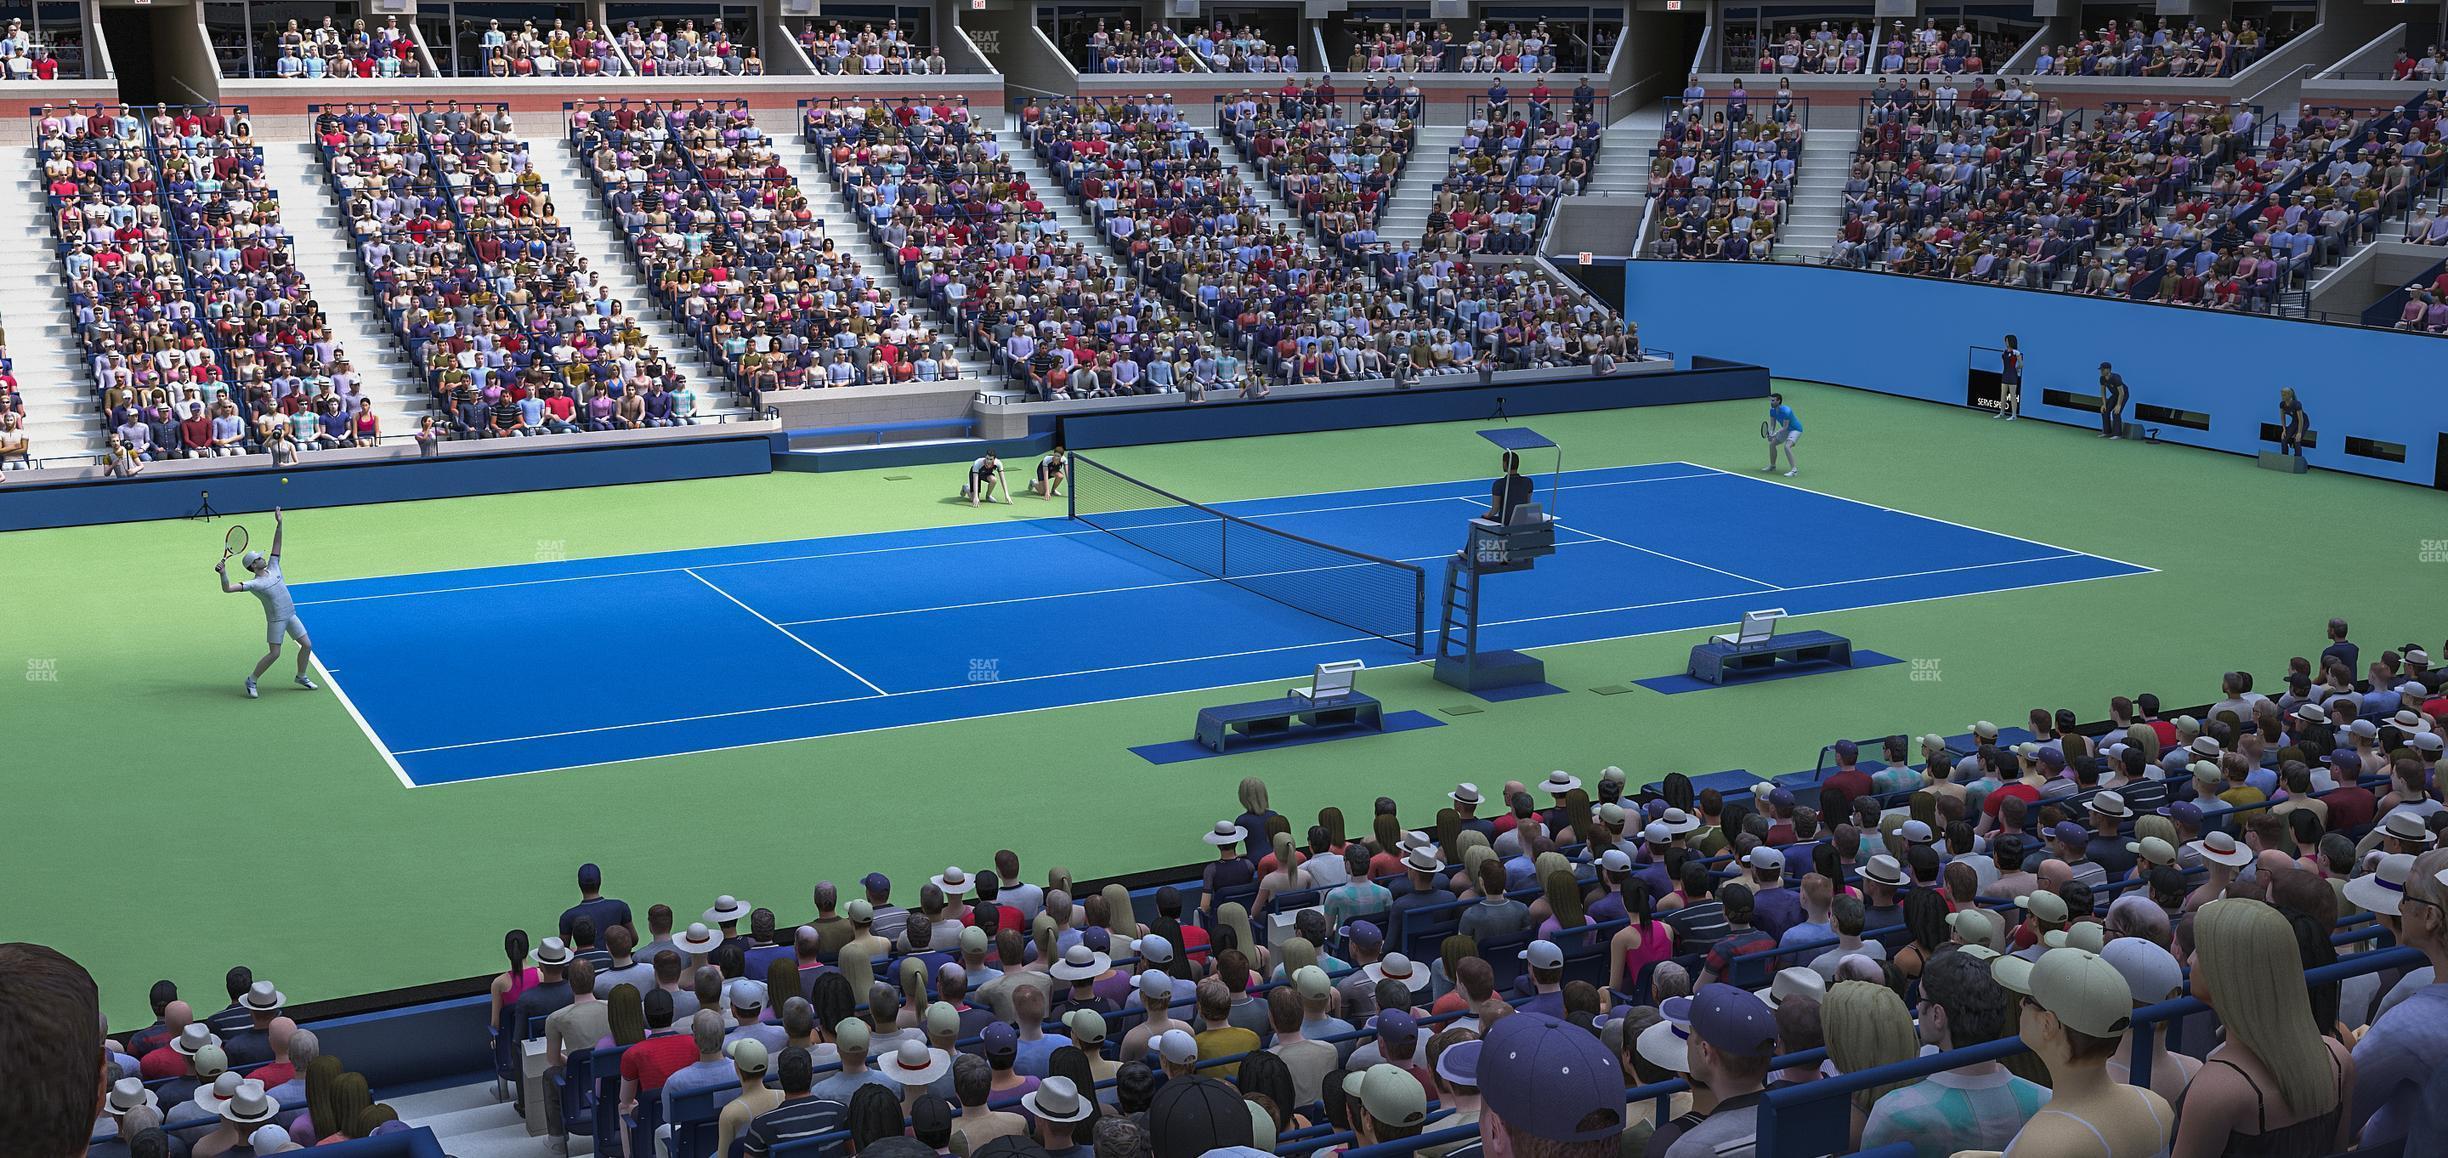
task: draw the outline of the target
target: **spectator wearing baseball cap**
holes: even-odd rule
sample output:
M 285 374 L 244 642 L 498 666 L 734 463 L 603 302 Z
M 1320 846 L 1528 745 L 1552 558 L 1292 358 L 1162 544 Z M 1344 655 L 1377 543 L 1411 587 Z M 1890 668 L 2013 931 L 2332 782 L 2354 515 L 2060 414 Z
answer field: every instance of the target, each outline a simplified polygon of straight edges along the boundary
M 2102 957 L 2078 948 L 2050 949 L 2036 962 L 2004 957 L 1992 963 L 1994 980 L 2020 998 L 2018 1034 L 2049 1069 L 2052 1092 L 2048 1106 L 2030 1117 L 2008 1148 L 2051 1154 L 2106 1154 L 2108 1158 L 2148 1158 L 2166 1151 L 2176 1114 L 2165 1099 L 2149 1090 L 2110 1081 L 2105 1068 L 2131 1022 L 2133 1006 L 2123 976 Z
M 1786 857 L 1777 849 L 1764 844 L 1753 849 L 1746 859 L 1752 884 L 1754 910 L 1753 925 L 1765 933 L 1778 938 L 1803 920 L 1801 899 L 1795 887 L 1797 880 L 1788 878 Z
M 1626 1122 L 1622 1067 L 1595 1034 L 1544 1013 L 1524 1012 L 1501 1018 L 1490 1026 L 1478 1055 L 1476 1073 L 1482 1104 L 1481 1133 L 1488 1138 L 1500 1130 L 1513 1153 L 1535 1152 L 1554 1158 L 1614 1158 Z
M 757 1117 L 781 1104 L 783 1092 L 768 1086 L 765 1080 L 774 1056 L 760 1040 L 741 1037 L 728 1043 L 725 1050 L 739 1077 L 742 1090 L 723 1105 L 718 1122 L 718 1146 L 713 1153 L 729 1155 L 734 1138 L 739 1138 Z
M 1543 1013 L 1560 1019 L 1564 1012 L 1562 995 L 1564 962 L 1562 950 L 1555 942 L 1541 939 L 1533 941 L 1517 954 L 1527 970 L 1534 996 L 1517 1006 L 1521 1011 Z
M 1708 1091 L 1715 1105 L 1705 1113 L 1688 1114 L 1660 1127 L 1651 1144 L 1651 1151 L 1672 1158 L 1710 1158 L 1725 1143 L 1750 1138 L 1756 1131 L 1757 1106 L 1764 1092 L 1777 1032 L 1773 1012 L 1755 996 L 1727 984 L 1702 985 L 1691 999 L 1688 1062 L 1692 1083 Z
M 2121 936 L 2104 944 L 2099 954 L 2125 978 L 2136 1009 L 2183 995 L 2185 984 L 2183 968 L 2168 950 L 2144 937 Z M 2151 1089 L 2174 1104 L 2181 1100 L 2184 1089 L 2203 1064 L 2201 1059 L 2168 1050 L 2166 1033 L 2151 1032 Z M 2111 1081 L 2130 1083 L 2130 1062 L 2136 1027 L 2129 1026 L 2107 1069 Z
M 1344 1094 L 1352 1107 L 1351 1120 L 1359 1145 L 1367 1146 L 1414 1137 L 1421 1133 L 1426 1123 L 1428 1092 L 1414 1074 L 1390 1064 L 1380 1064 L 1346 1074 L 1343 1083 Z
M 1146 1112 L 1150 1158 L 1199 1158 L 1213 1148 L 1251 1145 L 1254 1139 L 1254 1123 L 1244 1100 L 1232 1086 L 1212 1078 L 1192 1075 L 1168 1081 L 1157 1091 Z
M 2001 1150 L 2050 1096 L 2048 1089 L 2013 1075 L 2001 1064 L 1991 1060 L 1944 1070 L 1882 1095 L 1871 1108 L 1860 1141 L 1865 1150 L 1904 1141 L 1912 1145 L 1917 1158 L 1945 1158 L 1959 1150 Z M 1943 1052 L 1978 1045 L 2007 1036 L 2011 996 L 1993 980 L 1987 962 L 1958 951 L 1938 954 L 1923 968 L 1916 1017 L 1921 1042 Z

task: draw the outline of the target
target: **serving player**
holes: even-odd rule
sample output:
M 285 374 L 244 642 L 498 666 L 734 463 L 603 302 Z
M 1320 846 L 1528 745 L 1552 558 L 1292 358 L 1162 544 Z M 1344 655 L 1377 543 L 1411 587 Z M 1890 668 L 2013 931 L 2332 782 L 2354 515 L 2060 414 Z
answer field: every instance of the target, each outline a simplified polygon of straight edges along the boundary
M 274 508 L 275 535 L 268 555 L 250 551 L 242 557 L 242 565 L 252 576 L 235 584 L 226 573 L 227 558 L 215 566 L 225 593 L 251 592 L 261 601 L 266 615 L 268 650 L 245 682 L 245 695 L 252 700 L 258 696 L 258 679 L 279 659 L 285 637 L 295 639 L 299 645 L 295 683 L 305 690 L 315 690 L 317 686 L 307 674 L 313 653 L 311 640 L 296 614 L 295 606 L 282 574 L 283 528 L 281 509 Z

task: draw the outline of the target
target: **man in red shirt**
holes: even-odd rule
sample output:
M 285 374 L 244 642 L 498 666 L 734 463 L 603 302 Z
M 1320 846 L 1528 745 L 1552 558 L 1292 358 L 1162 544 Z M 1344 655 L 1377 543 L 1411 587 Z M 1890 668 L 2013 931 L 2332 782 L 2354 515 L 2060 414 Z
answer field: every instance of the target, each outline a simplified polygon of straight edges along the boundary
M 1872 776 L 1858 767 L 1858 746 L 1853 740 L 1841 739 L 1832 746 L 1837 762 L 1837 770 L 1823 778 L 1820 784 L 1820 813 L 1825 816 L 1841 817 L 1849 814 L 1851 800 L 1871 793 L 1874 787 Z
M 1998 762 L 2003 783 L 1988 793 L 1982 802 L 1982 812 L 1994 825 L 2000 807 L 2008 797 L 2020 798 L 2028 805 L 2036 805 L 2042 796 L 2038 786 L 2031 782 L 2031 775 L 2036 769 L 2036 761 L 2016 753 L 2010 778 L 2001 757 Z
M 672 1025 L 674 1012 L 671 993 L 659 987 L 645 994 L 643 1003 L 649 1037 L 630 1046 L 622 1053 L 620 1111 L 624 1119 L 632 1118 L 640 1094 L 658 1094 L 671 1075 L 699 1060 L 699 1052 L 692 1034 L 674 1030 Z
M 2377 814 L 2377 803 L 2372 792 L 2358 783 L 2361 772 L 2361 758 L 2353 748 L 2340 748 L 2326 759 L 2337 787 L 2319 796 L 2328 806 L 2328 825 L 2331 831 L 2352 832 L 2370 824 Z

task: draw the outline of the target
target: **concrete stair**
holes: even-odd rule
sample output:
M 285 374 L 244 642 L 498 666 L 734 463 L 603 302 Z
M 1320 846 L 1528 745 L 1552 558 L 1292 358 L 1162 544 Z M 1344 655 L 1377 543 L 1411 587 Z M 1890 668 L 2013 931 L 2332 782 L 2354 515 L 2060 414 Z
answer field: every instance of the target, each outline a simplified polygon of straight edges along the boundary
M 561 1158 L 564 1152 L 550 1136 L 529 1136 L 522 1118 L 510 1102 L 496 1100 L 494 1086 L 490 1080 L 384 1099 L 409 1124 L 432 1129 L 444 1150 L 455 1158 Z M 569 1153 L 587 1154 L 590 1140 L 582 1136 L 569 1139 Z
M 1583 191 L 1589 194 L 1623 197 L 1646 194 L 1651 154 L 1662 138 L 1662 131 L 1656 126 L 1633 125 L 1628 122 L 1612 128 L 1606 133 L 1595 164 Z
M 995 133 L 994 137 L 1015 171 L 1028 181 L 1055 220 L 1060 224 L 1068 240 L 1100 252 L 1103 248 L 1100 237 L 1085 210 L 1070 198 L 1032 150 L 1028 149 L 1017 132 L 1006 130 Z
M 847 253 L 869 277 L 890 290 L 899 308 L 924 324 L 953 351 L 964 378 L 975 381 L 988 377 L 988 365 L 952 337 L 952 328 L 930 306 L 903 293 L 895 265 L 851 213 L 842 190 L 811 153 L 793 118 L 787 123 L 762 124 L 782 162 L 792 170 L 818 217 L 822 236 L 832 241 L 837 251 Z
M 361 375 L 362 391 L 371 398 L 387 437 L 399 438 L 415 430 L 420 418 L 434 409 L 429 389 L 395 333 L 349 241 L 338 202 L 313 144 L 304 142 L 264 145 L 266 178 L 278 189 L 291 235 L 292 257 L 311 287 L 353 369 Z
M 1843 189 L 1851 167 L 1851 149 L 1857 134 L 1848 128 L 1806 129 L 1792 196 L 1775 246 L 1778 253 L 1785 258 L 1815 261 L 1824 256 L 1841 232 L 1844 210 Z
M 0 239 L 22 259 L 0 265 L 0 328 L 5 330 L 14 373 L 26 408 L 26 427 L 32 455 L 37 459 L 81 458 L 53 466 L 90 465 L 103 451 L 108 441 L 97 390 L 68 314 L 64 269 L 55 255 L 56 245 L 43 192 L 39 151 L 31 146 L 10 146 L 4 151 L 14 163 L 8 193 L 0 198 Z
M 602 202 L 573 145 L 565 138 L 555 141 L 529 139 L 529 150 L 533 165 L 555 195 L 554 204 L 587 271 L 599 276 L 627 315 L 634 320 L 698 395 L 701 420 L 752 417 L 740 397 L 730 390 L 729 380 L 653 295 Z
M 1212 130 L 1211 137 L 1219 147 L 1219 154 L 1255 195 L 1254 206 L 1268 224 L 1279 226 L 1297 236 L 1307 238 L 1322 248 L 1309 224 L 1266 181 L 1255 165 L 1241 155 L 1238 149 L 1218 130 Z
M 1417 125 L 1413 149 L 1379 215 L 1378 231 L 1381 242 L 1394 246 L 1421 240 L 1438 184 L 1445 178 L 1453 149 L 1462 136 L 1463 125 Z

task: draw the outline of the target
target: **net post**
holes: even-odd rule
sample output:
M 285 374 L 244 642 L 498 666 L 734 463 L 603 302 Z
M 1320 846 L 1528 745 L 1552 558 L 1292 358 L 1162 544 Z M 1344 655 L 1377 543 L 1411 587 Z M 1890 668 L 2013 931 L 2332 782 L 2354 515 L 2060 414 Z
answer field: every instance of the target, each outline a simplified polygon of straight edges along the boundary
M 1415 600 L 1414 655 L 1424 654 L 1425 646 L 1425 570 L 1421 569 L 1414 572 Z
M 1066 518 L 1075 522 L 1078 517 L 1077 507 L 1078 469 L 1080 461 L 1078 456 L 1070 455 L 1064 472 L 1066 496 Z

